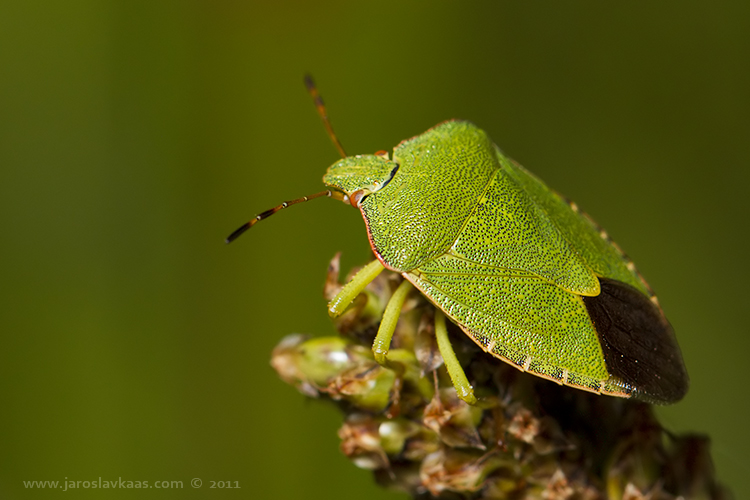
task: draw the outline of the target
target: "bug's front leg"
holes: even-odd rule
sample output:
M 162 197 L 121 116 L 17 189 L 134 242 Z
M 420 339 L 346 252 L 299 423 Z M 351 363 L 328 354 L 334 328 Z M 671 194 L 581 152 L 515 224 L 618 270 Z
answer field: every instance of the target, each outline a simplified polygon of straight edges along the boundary
M 349 306 L 364 289 L 372 281 L 383 271 L 384 266 L 376 259 L 358 271 L 355 275 L 328 304 L 328 310 L 329 314 L 332 318 L 336 318 L 342 315 Z

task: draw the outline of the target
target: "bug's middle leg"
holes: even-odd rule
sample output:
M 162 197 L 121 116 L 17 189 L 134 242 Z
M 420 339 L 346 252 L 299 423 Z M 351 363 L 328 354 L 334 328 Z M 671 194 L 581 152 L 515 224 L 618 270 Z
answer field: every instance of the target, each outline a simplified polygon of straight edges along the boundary
M 408 281 L 404 279 L 400 284 L 389 300 L 382 317 L 380 325 L 372 347 L 373 353 L 376 361 L 385 366 L 387 363 L 386 356 L 389 350 L 393 334 L 401 312 L 404 303 L 408 294 L 414 286 Z

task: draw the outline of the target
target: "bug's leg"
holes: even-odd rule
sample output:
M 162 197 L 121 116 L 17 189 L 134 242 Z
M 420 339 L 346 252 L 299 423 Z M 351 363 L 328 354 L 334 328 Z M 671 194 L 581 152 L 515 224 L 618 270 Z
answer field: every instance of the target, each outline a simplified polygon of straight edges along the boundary
M 473 389 L 469 382 L 463 369 L 459 363 L 448 337 L 446 319 L 441 310 L 435 310 L 435 333 L 439 350 L 442 356 L 447 370 L 459 398 L 469 404 L 473 405 L 477 405 L 477 400 L 474 394 Z
M 382 365 L 386 365 L 386 358 L 400 313 L 407 295 L 413 287 L 409 281 L 403 280 L 392 296 L 387 305 L 384 313 L 376 336 L 372 348 L 374 355 L 376 361 Z
M 369 283 L 375 279 L 385 267 L 376 259 L 365 266 L 354 276 L 328 304 L 328 309 L 329 315 L 333 318 L 340 316 Z

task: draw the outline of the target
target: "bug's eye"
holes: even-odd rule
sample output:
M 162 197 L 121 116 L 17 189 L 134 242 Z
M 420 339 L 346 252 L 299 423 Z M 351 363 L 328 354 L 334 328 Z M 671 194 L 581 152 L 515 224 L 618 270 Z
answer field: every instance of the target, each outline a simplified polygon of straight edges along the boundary
M 362 200 L 365 196 L 366 194 L 365 190 L 358 190 L 349 195 L 349 199 L 352 206 L 357 207 L 358 207 Z

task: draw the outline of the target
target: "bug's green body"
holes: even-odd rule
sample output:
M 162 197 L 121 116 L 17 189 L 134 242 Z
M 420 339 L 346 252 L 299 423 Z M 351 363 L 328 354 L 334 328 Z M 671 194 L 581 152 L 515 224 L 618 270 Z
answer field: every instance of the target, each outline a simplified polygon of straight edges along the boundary
M 597 225 L 518 164 L 504 155 L 479 128 L 468 122 L 448 121 L 395 147 L 392 160 L 384 154 L 348 157 L 329 167 L 323 183 L 346 194 L 362 211 L 373 251 L 384 266 L 403 275 L 486 351 L 531 373 L 586 390 L 625 397 L 637 396 L 663 403 L 680 399 L 687 389 L 687 376 L 672 332 L 650 289 L 632 264 Z M 633 331 L 639 321 L 657 333 Z M 640 320 L 630 320 L 631 308 Z M 607 294 L 602 293 L 602 284 L 607 283 Z M 625 359 L 644 355 L 647 359 Z
M 362 268 L 329 303 L 329 315 L 338 317 L 385 267 L 405 277 L 387 304 L 373 346 L 374 358 L 383 365 L 391 367 L 387 355 L 401 309 L 412 287 L 416 288 L 487 352 L 533 374 L 595 393 L 638 398 L 661 404 L 681 399 L 688 389 L 688 379 L 676 339 L 653 293 L 630 261 L 593 221 L 500 151 L 480 129 L 465 121 L 448 121 L 396 146 L 392 160 L 385 151 L 374 155 L 346 156 L 330 125 L 322 100 L 309 76 L 305 82 L 332 139 L 343 158 L 329 168 L 323 180 L 331 190 L 285 202 L 260 214 L 228 236 L 229 243 L 256 223 L 289 206 L 323 196 L 336 198 L 359 208 L 367 226 L 369 240 L 377 259 Z M 435 328 L 438 347 L 459 397 L 471 404 L 478 403 L 470 383 L 450 346 L 443 313 L 435 312 Z

